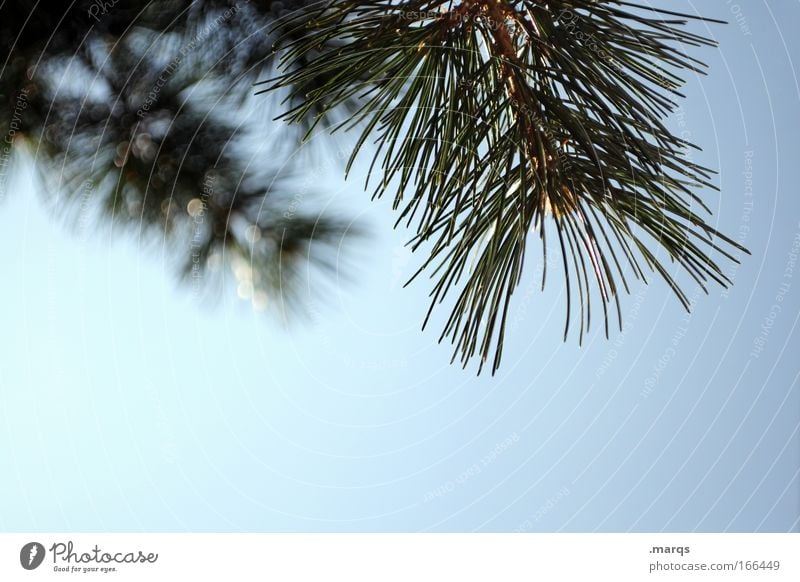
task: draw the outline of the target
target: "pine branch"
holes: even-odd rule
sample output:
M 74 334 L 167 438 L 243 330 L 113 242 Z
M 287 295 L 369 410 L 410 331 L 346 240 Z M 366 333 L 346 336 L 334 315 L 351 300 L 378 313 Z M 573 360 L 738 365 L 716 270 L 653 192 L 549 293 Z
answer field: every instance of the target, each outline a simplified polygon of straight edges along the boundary
M 221 262 L 233 268 L 242 298 L 250 298 L 254 306 L 299 307 L 297 292 L 312 268 L 330 272 L 331 258 L 351 236 L 361 234 L 349 221 L 312 211 L 316 188 L 299 186 L 302 167 L 288 151 L 303 132 L 281 126 L 263 150 L 270 163 L 250 163 L 254 152 L 246 147 L 257 129 L 237 119 L 251 97 L 251 84 L 273 66 L 273 49 L 283 33 L 287 41 L 299 37 L 281 27 L 289 8 L 304 5 L 299 1 L 229 2 L 225 0 L 158 0 L 145 4 L 121 0 L 110 9 L 73 5 L 57 10 L 32 8 L 29 2 L 13 0 L 0 4 L 0 37 L 17 39 L 0 74 L 0 132 L 7 137 L 13 119 L 15 140 L 28 142 L 52 204 L 61 219 L 83 232 L 104 225 L 134 233 L 140 243 L 150 242 L 168 248 L 184 279 L 207 292 Z M 274 34 L 265 34 L 269 25 L 278 27 Z M 1 179 L 0 199 L 7 182 Z
M 574 310 L 578 312 L 579 342 L 590 325 L 594 301 L 600 300 L 607 336 L 611 306 L 621 327 L 618 294 L 629 291 L 628 277 L 644 278 L 647 270 L 660 274 L 688 310 L 688 297 L 653 247 L 659 247 L 705 290 L 708 283 L 730 284 L 711 256 L 713 251 L 734 262 L 733 249 L 746 250 L 714 229 L 699 215 L 708 211 L 697 192 L 713 188 L 711 171 L 691 161 L 689 151 L 694 145 L 670 133 L 663 120 L 674 110 L 684 72 L 703 74 L 706 67 L 683 50 L 715 44 L 685 29 L 691 16 L 621 1 L 565 0 L 409 0 L 333 0 L 296 16 L 305 33 L 288 44 L 282 59 L 284 73 L 269 82 L 268 90 L 291 86 L 292 105 L 282 117 L 296 123 L 318 110 L 318 121 L 348 99 L 359 97 L 362 110 L 333 129 L 360 127 L 362 132 L 347 171 L 370 136 L 377 145 L 369 174 L 380 164 L 376 196 L 392 192 L 400 220 L 416 227 L 413 249 L 425 246 L 431 252 L 420 270 L 435 278 L 431 309 L 453 292 L 458 296 L 440 339 L 449 338 L 464 366 L 477 353 L 482 365 L 493 353 L 492 372 L 500 363 L 510 298 L 521 279 L 526 248 L 538 239 L 546 263 L 554 235 L 567 291 L 566 339 Z M 326 82 L 313 84 L 323 74 Z

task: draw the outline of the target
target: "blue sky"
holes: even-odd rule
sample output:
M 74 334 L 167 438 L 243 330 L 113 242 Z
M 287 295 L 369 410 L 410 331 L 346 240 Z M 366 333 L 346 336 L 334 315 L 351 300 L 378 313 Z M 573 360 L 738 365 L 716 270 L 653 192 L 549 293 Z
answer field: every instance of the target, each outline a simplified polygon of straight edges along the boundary
M 540 293 L 535 252 L 513 306 L 503 366 L 495 377 L 449 365 L 450 346 L 436 344 L 439 329 L 419 330 L 429 291 L 424 280 L 401 289 L 419 261 L 402 247 L 409 232 L 389 230 L 394 217 L 387 201 L 370 203 L 357 171 L 348 183 L 336 172 L 309 166 L 308 173 L 327 187 L 329 208 L 349 211 L 371 230 L 372 236 L 349 251 L 352 281 L 327 284 L 312 276 L 308 284 L 308 318 L 285 327 L 228 292 L 215 304 L 195 301 L 188 288 L 177 285 L 168 249 L 127 236 L 65 229 L 58 204 L 47 209 L 23 173 L 8 188 L 0 208 L 0 248 L 4 248 L 5 282 L 0 293 L 6 341 L 0 354 L 0 529 L 6 531 L 476 531 L 797 531 L 800 527 L 800 407 L 797 321 L 800 314 L 800 200 L 795 191 L 800 178 L 800 92 L 793 61 L 800 59 L 800 45 L 788 26 L 800 19 L 799 2 L 717 2 L 697 5 L 703 13 L 732 22 L 707 28 L 721 47 L 701 51 L 711 74 L 690 80 L 681 111 L 668 120 L 669 127 L 704 147 L 694 160 L 719 170 L 720 193 L 705 193 L 717 226 L 752 250 L 739 267 L 727 266 L 736 286 L 705 295 L 688 286 L 696 310 L 688 316 L 662 283 L 635 285 L 622 306 L 626 327 L 608 340 L 595 328 L 581 347 L 574 336 L 562 343 L 564 296 L 556 278 Z M 669 6 L 694 11 L 694 4 L 681 0 Z

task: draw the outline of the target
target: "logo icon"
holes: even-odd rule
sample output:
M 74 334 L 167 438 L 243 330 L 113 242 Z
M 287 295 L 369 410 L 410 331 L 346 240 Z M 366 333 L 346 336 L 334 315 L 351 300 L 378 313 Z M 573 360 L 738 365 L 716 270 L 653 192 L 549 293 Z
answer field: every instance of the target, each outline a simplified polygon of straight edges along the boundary
M 45 557 L 45 548 L 41 543 L 35 542 L 29 542 L 23 546 L 20 552 L 20 562 L 23 568 L 27 570 L 33 570 L 40 566 Z

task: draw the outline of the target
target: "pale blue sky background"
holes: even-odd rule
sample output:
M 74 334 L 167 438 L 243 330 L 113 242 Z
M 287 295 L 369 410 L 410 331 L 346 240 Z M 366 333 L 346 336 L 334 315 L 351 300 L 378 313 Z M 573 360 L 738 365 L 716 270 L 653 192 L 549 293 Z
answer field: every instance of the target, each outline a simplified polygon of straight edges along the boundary
M 556 283 L 539 293 L 535 253 L 513 309 L 503 368 L 494 378 L 449 365 L 450 347 L 435 344 L 439 329 L 418 330 L 428 300 L 424 280 L 404 290 L 399 287 L 419 262 L 401 247 L 408 233 L 387 230 L 393 219 L 388 202 L 370 203 L 357 178 L 345 184 L 337 173 L 308 168 L 315 180 L 328 186 L 331 208 L 352 210 L 374 235 L 352 253 L 356 281 L 328 288 L 310 308 L 311 318 L 286 329 L 254 312 L 231 291 L 216 307 L 194 303 L 189 289 L 176 286 L 173 266 L 159 245 L 140 246 L 136 239 L 74 234 L 48 215 L 23 177 L 9 188 L 0 207 L 0 247 L 5 267 L 0 296 L 4 340 L 0 364 L 0 530 L 253 531 L 630 531 L 783 531 L 800 529 L 800 401 L 797 321 L 800 313 L 800 265 L 792 266 L 790 254 L 800 232 L 800 92 L 792 60 L 800 63 L 800 42 L 794 34 L 800 3 L 756 1 L 737 4 L 717 0 L 697 4 L 702 13 L 732 21 L 709 29 L 722 48 L 700 51 L 712 69 L 709 77 L 690 80 L 682 115 L 669 120 L 671 128 L 705 147 L 694 159 L 720 170 L 721 195 L 707 193 L 721 230 L 741 239 L 754 253 L 734 270 L 735 288 L 697 296 L 696 311 L 688 318 L 662 283 L 636 287 L 622 305 L 627 327 L 608 341 L 596 332 L 579 348 L 574 337 L 562 344 L 563 293 Z M 748 155 L 752 161 L 753 207 L 748 215 L 744 170 Z M 679 0 L 669 8 L 695 10 L 692 3 Z M 751 354 L 759 336 L 765 344 L 758 357 Z M 770 317 L 782 288 L 779 314 Z

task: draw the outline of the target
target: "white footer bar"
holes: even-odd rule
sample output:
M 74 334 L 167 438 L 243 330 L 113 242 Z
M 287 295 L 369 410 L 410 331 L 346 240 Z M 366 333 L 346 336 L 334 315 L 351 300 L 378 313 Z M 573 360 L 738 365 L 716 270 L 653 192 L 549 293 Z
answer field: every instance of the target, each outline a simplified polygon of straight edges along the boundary
M 88 580 L 129 581 L 223 580 L 233 582 L 253 580 L 298 581 L 396 582 L 594 581 L 751 580 L 800 581 L 800 534 L 513 534 L 0 534 L 0 580 Z

